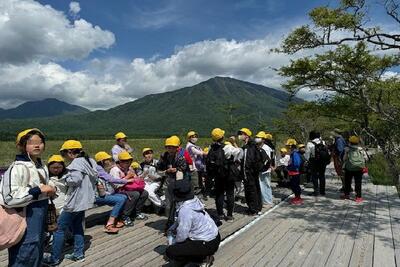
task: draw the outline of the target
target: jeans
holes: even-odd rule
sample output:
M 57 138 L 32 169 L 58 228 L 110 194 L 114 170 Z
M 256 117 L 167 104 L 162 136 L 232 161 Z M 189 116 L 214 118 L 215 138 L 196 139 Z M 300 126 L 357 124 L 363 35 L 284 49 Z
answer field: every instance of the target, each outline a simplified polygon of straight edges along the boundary
M 273 198 L 271 186 L 271 172 L 260 173 L 260 186 L 262 199 L 264 203 L 268 204 L 272 204 Z
M 108 205 L 113 207 L 110 216 L 116 218 L 120 215 L 124 207 L 125 203 L 127 199 L 127 196 L 122 194 L 114 194 L 110 195 L 106 195 L 105 197 L 96 197 L 95 204 L 100 205 Z
M 33 202 L 26 207 L 26 218 L 27 228 L 25 233 L 22 239 L 19 243 L 8 249 L 9 261 L 9 266 L 16 267 L 37 267 L 41 266 L 43 254 L 45 236 L 46 214 L 47 216 L 48 199 L 44 200 Z
M 69 228 L 71 229 L 74 237 L 74 249 L 73 254 L 78 257 L 84 255 L 84 232 L 82 223 L 84 219 L 85 213 L 84 211 L 74 212 L 69 212 L 63 211 L 60 215 L 58 219 L 58 228 L 54 234 L 54 238 L 53 242 L 51 259 L 53 262 L 57 262 L 60 260 L 63 249 L 64 243 L 64 237 L 65 231 Z

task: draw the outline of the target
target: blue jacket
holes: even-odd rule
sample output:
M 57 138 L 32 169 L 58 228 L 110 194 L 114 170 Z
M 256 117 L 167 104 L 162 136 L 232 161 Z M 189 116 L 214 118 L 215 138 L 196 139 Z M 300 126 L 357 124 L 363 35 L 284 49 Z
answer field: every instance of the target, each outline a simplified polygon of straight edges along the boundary
M 295 150 L 291 153 L 290 157 L 289 166 L 287 168 L 288 171 L 291 171 L 298 172 L 300 169 L 302 162 L 301 154 L 296 150 Z

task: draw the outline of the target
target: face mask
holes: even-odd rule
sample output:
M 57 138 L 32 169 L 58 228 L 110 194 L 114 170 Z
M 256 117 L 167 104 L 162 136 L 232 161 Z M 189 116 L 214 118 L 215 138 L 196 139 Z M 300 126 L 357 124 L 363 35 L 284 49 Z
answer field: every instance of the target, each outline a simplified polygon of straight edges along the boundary
M 196 143 L 198 140 L 198 138 L 193 137 L 192 139 L 191 137 L 191 142 L 194 143 Z
M 244 136 L 245 135 L 240 135 L 239 134 L 238 139 L 242 141 L 245 139 Z
M 261 143 L 262 142 L 262 138 L 255 138 L 255 142 L 257 143 Z

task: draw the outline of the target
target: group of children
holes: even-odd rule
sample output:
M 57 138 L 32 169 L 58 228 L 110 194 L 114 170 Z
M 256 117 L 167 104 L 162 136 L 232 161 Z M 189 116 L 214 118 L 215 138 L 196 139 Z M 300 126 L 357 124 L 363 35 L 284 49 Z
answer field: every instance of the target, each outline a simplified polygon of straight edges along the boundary
M 286 144 L 286 148 L 280 150 L 282 156 L 275 167 L 275 148 L 272 142 L 272 135 L 261 131 L 253 139 L 251 130 L 245 128 L 239 129 L 237 138 L 233 136 L 225 140 L 225 131 L 217 127 L 211 131 L 212 145 L 205 150 L 197 145 L 199 135 L 191 130 L 187 135 L 188 144 L 182 148 L 180 139 L 175 135 L 165 139 L 165 151 L 158 160 L 154 158 L 154 152 L 150 147 L 142 150 L 143 160 L 140 164 L 133 161 L 132 149 L 127 142 L 127 137 L 122 131 L 115 135 L 116 144 L 111 150 L 111 155 L 104 151 L 96 153 L 93 160 L 85 153 L 81 142 L 74 140 L 65 140 L 60 149 L 60 155 L 52 155 L 45 166 L 40 158 L 45 148 L 45 135 L 38 129 L 28 129 L 18 134 L 16 142 L 20 154 L 6 172 L 1 182 L 1 205 L 10 209 L 24 209 L 26 213 L 26 233 L 18 243 L 9 246 L 9 266 L 56 266 L 61 263 L 64 243 L 66 234 L 72 233 L 74 245 L 74 252 L 63 257 L 77 262 L 84 261 L 84 223 L 85 211 L 96 205 L 110 205 L 112 209 L 104 228 L 107 234 L 117 234 L 121 228 L 133 226 L 135 220 L 144 220 L 148 218 L 142 211 L 146 202 L 150 202 L 158 213 L 165 209 L 168 220 L 165 230 L 170 240 L 166 255 L 172 261 L 182 263 L 194 261 L 198 263 L 210 258 L 218 249 L 220 238 L 216 224 L 220 220 L 232 221 L 235 195 L 243 185 L 249 215 L 259 215 L 264 205 L 272 205 L 271 177 L 273 170 L 289 180 L 295 196 L 291 201 L 292 204 L 301 204 L 300 176 L 305 162 L 304 155 L 309 152 L 307 161 L 316 166 L 322 151 L 320 146 L 314 142 L 314 150 L 307 151 L 305 145 L 298 145 L 295 139 L 289 139 Z M 344 192 L 344 198 L 348 198 L 352 177 L 355 177 L 357 197 L 361 199 L 361 189 L 359 163 L 355 163 L 358 139 L 350 137 L 351 146 L 344 156 L 346 174 Z M 52 233 L 51 253 L 43 258 L 49 200 L 59 211 L 56 230 Z M 204 205 L 196 195 L 201 192 L 205 200 L 208 196 L 214 188 L 218 218 L 213 218 L 204 210 Z M 320 179 L 320 194 L 324 194 L 324 182 Z M 318 179 L 318 172 L 314 172 L 313 180 Z M 226 202 L 227 214 L 223 213 Z M 240 148 L 237 139 L 243 144 Z

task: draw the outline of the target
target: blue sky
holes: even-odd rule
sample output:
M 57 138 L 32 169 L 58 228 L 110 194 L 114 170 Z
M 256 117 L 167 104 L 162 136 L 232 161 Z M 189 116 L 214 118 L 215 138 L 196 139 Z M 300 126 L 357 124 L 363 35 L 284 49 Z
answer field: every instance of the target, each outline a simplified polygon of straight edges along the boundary
M 274 31 L 274 28 L 285 24 L 289 21 L 305 21 L 307 17 L 306 13 L 314 7 L 327 2 L 308 0 L 304 1 L 284 0 L 242 0 L 238 1 L 230 0 L 178 0 L 158 1 L 138 0 L 132 1 L 120 0 L 116 1 L 100 0 L 87 0 L 79 2 L 81 9 L 79 16 L 90 22 L 114 33 L 117 40 L 112 48 L 106 51 L 94 52 L 90 57 L 116 57 L 127 59 L 138 57 L 150 58 L 156 55 L 166 57 L 174 52 L 175 47 L 182 46 L 204 40 L 221 38 L 243 40 L 263 38 L 267 34 Z M 45 1 L 38 1 L 50 5 L 56 9 L 68 13 L 70 1 L 61 0 Z
M 81 0 L 0 0 L 0 85 L 1 91 L 0 108 L 10 108 L 27 101 L 55 98 L 92 109 L 107 109 L 153 93 L 160 93 L 190 86 L 216 76 L 227 76 L 279 89 L 285 80 L 274 71 L 295 58 L 310 55 L 311 51 L 301 51 L 294 55 L 271 52 L 272 48 L 278 48 L 284 36 L 294 29 L 308 22 L 308 12 L 316 6 L 337 4 L 339 0 L 304 0 L 300 1 L 290 0 L 196 0 L 130 0 Z M 369 8 L 376 18 L 370 20 L 390 27 L 391 21 L 381 15 L 383 10 L 373 7 Z M 316 95 L 304 91 L 302 97 L 309 98 Z M 398 24 L 393 29 L 398 30 Z

